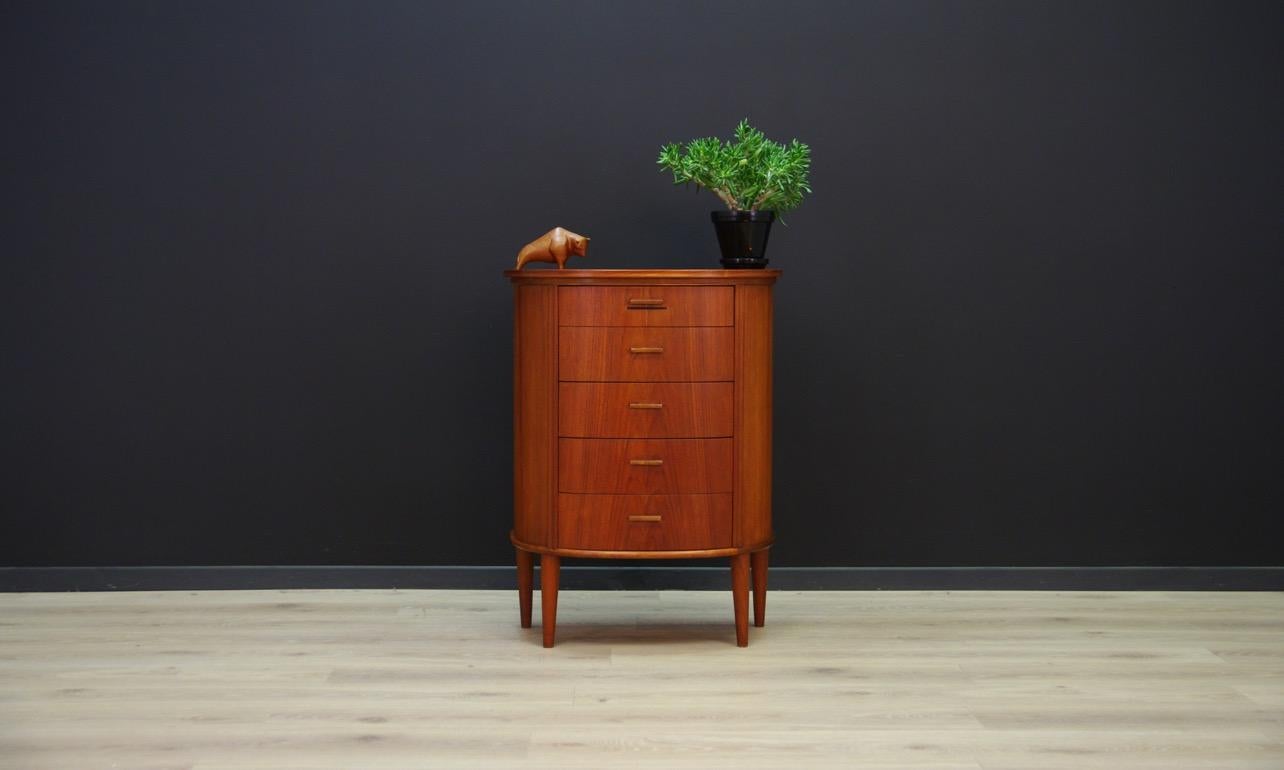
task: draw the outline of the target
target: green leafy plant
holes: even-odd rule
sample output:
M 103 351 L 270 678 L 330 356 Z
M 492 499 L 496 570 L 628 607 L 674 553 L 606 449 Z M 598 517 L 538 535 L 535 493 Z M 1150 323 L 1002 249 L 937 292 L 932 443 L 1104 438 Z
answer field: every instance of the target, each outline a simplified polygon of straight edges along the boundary
M 733 211 L 773 210 L 779 212 L 789 211 L 800 204 L 805 194 L 809 193 L 810 147 L 794 139 L 787 145 L 772 142 L 744 119 L 737 125 L 734 142 L 723 142 L 715 137 L 695 139 L 686 145 L 685 151 L 676 142 L 662 146 L 657 164 L 672 172 L 675 184 L 693 184 L 713 192 Z

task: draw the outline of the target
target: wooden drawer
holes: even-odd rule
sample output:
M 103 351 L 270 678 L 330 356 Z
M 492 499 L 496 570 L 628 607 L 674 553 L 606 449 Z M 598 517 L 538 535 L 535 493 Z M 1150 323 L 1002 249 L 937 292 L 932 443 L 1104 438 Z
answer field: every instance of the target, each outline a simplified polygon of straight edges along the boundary
M 730 547 L 732 543 L 732 496 L 727 494 L 629 495 L 559 494 L 558 499 L 558 538 L 560 547 L 596 550 L 648 551 L 655 550 L 695 550 Z
M 559 435 L 565 437 L 606 438 L 702 438 L 731 436 L 733 431 L 733 383 L 594 383 L 562 382 L 559 387 Z
M 734 327 L 664 327 L 642 328 L 614 327 L 567 327 L 559 330 L 559 378 L 564 381 L 728 381 L 734 378 Z
M 559 491 L 576 493 L 653 494 L 666 493 L 730 493 L 733 488 L 732 457 L 732 439 L 584 439 L 562 438 L 559 443 Z
M 732 326 L 734 317 L 734 288 L 729 286 L 686 286 L 653 285 L 649 286 L 563 286 L 558 289 L 558 318 L 560 326 Z

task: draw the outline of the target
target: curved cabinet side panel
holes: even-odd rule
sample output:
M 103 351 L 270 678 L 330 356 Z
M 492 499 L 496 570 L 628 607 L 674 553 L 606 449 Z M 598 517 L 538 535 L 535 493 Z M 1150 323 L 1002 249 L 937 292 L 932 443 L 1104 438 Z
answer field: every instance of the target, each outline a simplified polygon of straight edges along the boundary
M 773 539 L 771 519 L 772 487 L 772 328 L 773 320 L 772 289 L 770 285 L 736 286 L 736 372 L 735 459 L 735 530 L 737 547 L 747 548 Z
M 557 316 L 556 287 L 549 285 L 519 285 L 515 287 L 514 336 L 514 528 L 516 537 L 524 542 L 546 546 L 554 545 L 554 502 L 556 489 L 557 425 Z

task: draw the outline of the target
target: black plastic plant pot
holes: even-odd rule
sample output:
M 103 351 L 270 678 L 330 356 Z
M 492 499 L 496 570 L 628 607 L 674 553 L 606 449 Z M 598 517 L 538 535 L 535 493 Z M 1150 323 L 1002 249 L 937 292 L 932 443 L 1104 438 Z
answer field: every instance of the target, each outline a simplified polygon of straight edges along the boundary
M 711 216 L 722 254 L 720 262 L 726 268 L 764 268 L 768 262 L 765 254 L 770 228 L 775 216 L 774 211 L 712 211 Z

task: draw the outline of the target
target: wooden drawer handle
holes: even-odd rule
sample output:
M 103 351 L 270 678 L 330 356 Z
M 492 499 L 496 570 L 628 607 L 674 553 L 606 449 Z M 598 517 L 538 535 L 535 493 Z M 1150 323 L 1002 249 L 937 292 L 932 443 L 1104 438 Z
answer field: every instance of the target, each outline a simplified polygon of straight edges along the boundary
M 630 308 L 645 307 L 659 307 L 664 305 L 664 300 L 661 298 L 631 298 L 627 301 Z
M 629 521 L 644 522 L 660 522 L 662 517 L 658 515 L 630 515 L 628 518 Z
M 661 403 L 634 402 L 629 404 L 629 408 L 634 409 L 661 409 L 664 405 Z
M 630 352 L 636 354 L 660 354 L 664 352 L 664 347 L 630 347 Z
M 630 459 L 629 464 L 637 466 L 663 466 L 663 459 Z

